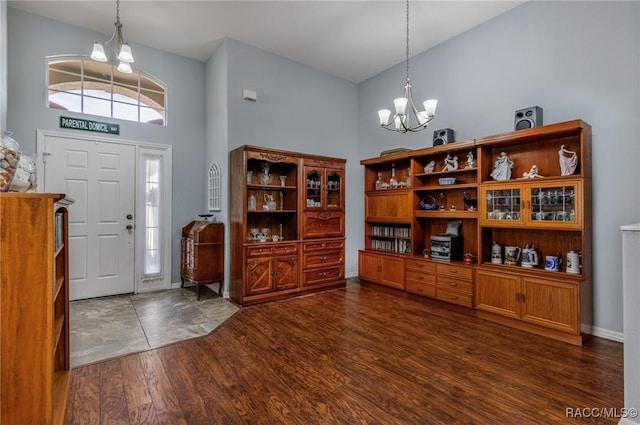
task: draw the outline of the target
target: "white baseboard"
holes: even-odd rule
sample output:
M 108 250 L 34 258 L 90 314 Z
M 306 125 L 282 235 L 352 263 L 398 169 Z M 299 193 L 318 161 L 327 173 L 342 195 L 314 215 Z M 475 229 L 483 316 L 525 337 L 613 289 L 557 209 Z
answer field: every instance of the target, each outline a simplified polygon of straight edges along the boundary
M 595 336 L 600 337 L 618 342 L 624 343 L 624 334 L 620 332 L 613 331 L 593 326 L 591 334 Z

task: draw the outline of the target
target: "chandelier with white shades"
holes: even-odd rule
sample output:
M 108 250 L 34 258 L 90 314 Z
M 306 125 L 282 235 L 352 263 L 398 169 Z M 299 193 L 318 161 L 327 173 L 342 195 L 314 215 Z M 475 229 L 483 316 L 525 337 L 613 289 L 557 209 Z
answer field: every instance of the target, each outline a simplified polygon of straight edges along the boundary
M 410 132 L 417 132 L 426 129 L 429 123 L 434 117 L 437 104 L 437 99 L 430 99 L 423 102 L 424 110 L 420 111 L 416 108 L 413 100 L 411 91 L 412 87 L 409 76 L 409 0 L 407 0 L 406 5 L 406 79 L 403 97 L 394 99 L 395 115 L 391 116 L 391 110 L 387 109 L 382 109 L 378 111 L 381 127 L 389 130 L 403 133 Z
M 116 56 L 119 61 L 117 69 L 121 72 L 126 73 L 131 73 L 132 69 L 130 64 L 134 62 L 134 59 L 130 45 L 124 42 L 122 34 L 122 26 L 119 15 L 120 9 L 120 0 L 116 0 L 116 19 L 114 32 L 111 38 L 107 41 L 103 43 L 97 42 L 94 43 L 92 52 L 90 56 L 92 59 L 101 62 L 107 62 L 108 60 L 104 47 L 106 47 Z M 109 46 L 112 42 L 115 46 L 115 48 Z

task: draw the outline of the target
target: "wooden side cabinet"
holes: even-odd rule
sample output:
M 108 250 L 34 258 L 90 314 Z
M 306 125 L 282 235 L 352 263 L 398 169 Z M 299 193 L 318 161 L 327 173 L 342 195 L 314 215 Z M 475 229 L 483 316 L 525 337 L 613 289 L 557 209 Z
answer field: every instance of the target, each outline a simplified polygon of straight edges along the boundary
M 476 281 L 476 307 L 478 317 L 489 319 L 543 335 L 554 337 L 578 345 L 582 345 L 581 324 L 581 284 L 579 279 L 569 279 L 561 280 L 525 275 L 506 273 L 499 271 L 477 270 Z
M 0 422 L 4 425 L 45 424 L 64 424 L 71 378 L 69 341 L 68 220 L 67 206 L 73 202 L 60 194 L 0 193 L 0 318 L 1 346 Z
M 196 285 L 197 299 L 200 300 L 200 285 L 219 282 L 219 293 L 221 297 L 224 278 L 224 223 L 204 221 L 193 221 L 182 229 L 182 257 L 181 274 L 182 286 L 186 280 Z
M 361 250 L 359 253 L 359 277 L 360 279 L 400 289 L 405 289 L 405 284 L 404 265 L 405 259 L 398 255 L 392 255 L 373 253 Z

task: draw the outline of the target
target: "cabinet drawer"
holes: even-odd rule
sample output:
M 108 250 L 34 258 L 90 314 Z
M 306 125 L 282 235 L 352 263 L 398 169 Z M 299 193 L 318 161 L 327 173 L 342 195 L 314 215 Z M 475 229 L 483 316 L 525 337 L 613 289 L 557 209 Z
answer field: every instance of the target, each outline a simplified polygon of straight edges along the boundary
M 329 281 L 333 281 L 342 279 L 344 275 L 343 268 L 345 267 L 341 266 L 340 267 L 336 267 L 319 269 L 307 271 L 304 272 L 303 282 L 303 286 L 307 286 Z
M 295 244 L 278 244 L 273 247 L 273 251 L 274 255 L 291 254 L 297 253 L 298 252 L 297 245 Z
M 247 250 L 247 256 L 250 257 L 257 257 L 271 255 L 272 253 L 272 247 L 268 246 L 258 246 L 254 247 L 248 247 Z
M 436 297 L 441 300 L 453 303 L 467 307 L 472 307 L 472 296 L 463 294 L 459 292 L 442 289 L 438 286 L 436 293 Z
M 442 264 L 438 263 L 437 266 L 437 273 L 440 275 L 445 275 L 454 277 L 465 280 L 472 281 L 473 277 L 473 268 L 469 267 L 460 266 L 451 264 Z
M 306 268 L 310 268 L 326 266 L 333 266 L 342 264 L 344 262 L 343 255 L 343 251 L 339 251 L 328 251 L 320 253 L 308 254 L 304 254 L 303 261 L 303 266 L 306 270 Z
M 247 248 L 247 257 L 259 257 L 275 255 L 292 254 L 297 253 L 297 244 L 279 244 L 277 245 L 253 246 Z
M 303 248 L 303 252 L 310 252 L 323 250 L 330 249 L 344 249 L 344 240 L 332 240 L 330 241 L 322 241 L 310 242 L 304 243 Z
M 436 289 L 435 282 L 430 284 L 426 278 L 424 281 L 418 281 L 411 279 L 407 278 L 405 285 L 406 290 L 409 292 L 416 293 L 416 294 L 431 297 L 436 297 Z
M 438 265 L 432 262 L 414 259 L 407 259 L 405 262 L 406 270 L 412 270 L 421 271 L 427 273 L 436 273 L 436 266 Z
M 430 284 L 436 286 L 436 276 L 433 274 L 425 274 L 420 271 L 410 270 L 406 270 L 405 276 L 407 282 L 412 281 L 418 283 L 423 283 Z
M 473 293 L 473 286 L 472 282 L 457 279 L 449 277 L 442 276 L 438 276 L 437 281 L 437 288 L 442 289 L 455 291 L 471 296 Z

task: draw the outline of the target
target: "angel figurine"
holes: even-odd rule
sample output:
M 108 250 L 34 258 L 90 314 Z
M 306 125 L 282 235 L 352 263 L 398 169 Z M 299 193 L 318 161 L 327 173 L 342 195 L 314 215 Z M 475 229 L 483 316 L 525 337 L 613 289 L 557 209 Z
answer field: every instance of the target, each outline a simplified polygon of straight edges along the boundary
M 494 180 L 509 180 L 511 177 L 511 171 L 513 167 L 513 161 L 507 156 L 506 152 L 502 152 L 494 164 L 494 169 L 490 175 Z
M 558 152 L 559 158 L 560 170 L 562 176 L 571 175 L 574 173 L 577 167 L 578 161 L 577 153 L 574 151 L 566 150 L 564 143 Z

